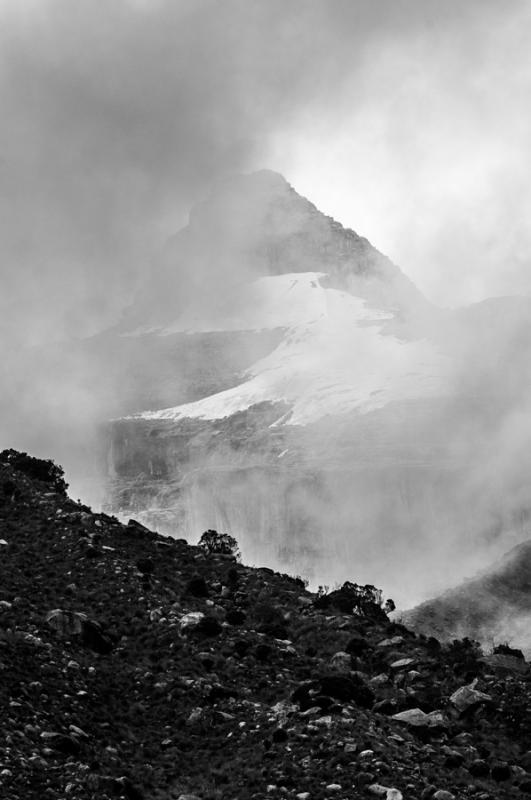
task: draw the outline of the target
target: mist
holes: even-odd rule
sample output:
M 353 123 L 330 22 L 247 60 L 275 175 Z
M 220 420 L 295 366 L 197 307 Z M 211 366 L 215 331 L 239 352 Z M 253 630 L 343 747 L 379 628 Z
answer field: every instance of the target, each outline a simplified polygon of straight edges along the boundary
M 526 46 L 531 14 L 526 2 L 513 2 L 508 10 L 493 0 L 443 4 L 434 0 L 337 1 L 183 0 L 113 0 L 101 8 L 87 0 L 4 1 L 0 3 L 0 342 L 0 447 L 15 447 L 64 464 L 75 495 L 99 506 L 107 477 L 98 441 L 109 418 L 195 400 L 195 393 L 228 388 L 237 375 L 275 347 L 275 336 L 235 341 L 225 362 L 209 354 L 208 368 L 196 378 L 210 340 L 175 361 L 175 342 L 159 349 L 137 339 L 109 335 L 127 320 L 149 325 L 148 308 L 169 321 L 187 310 L 208 318 L 233 305 L 242 284 L 255 276 L 252 260 L 219 258 L 218 253 L 245 245 L 233 238 L 253 230 L 252 208 L 210 207 L 209 230 L 198 228 L 193 260 L 174 260 L 191 210 L 233 175 L 265 168 L 277 169 L 321 210 L 356 230 L 397 263 L 427 297 L 426 315 L 433 317 L 430 334 L 451 363 L 446 376 L 448 398 L 439 409 L 437 434 L 417 416 L 410 437 L 427 440 L 453 469 L 452 477 L 426 472 L 426 502 L 412 510 L 419 477 L 404 471 L 399 485 L 383 473 L 360 475 L 356 503 L 347 502 L 349 481 L 322 470 L 321 498 L 303 488 L 289 501 L 318 529 L 338 538 L 337 559 L 348 555 L 360 578 L 395 588 L 396 559 L 407 549 L 407 576 L 412 592 L 402 592 L 403 603 L 444 587 L 451 576 L 483 567 L 506 547 L 528 537 L 526 518 L 531 427 L 528 423 L 530 315 L 526 298 L 516 312 L 513 304 L 451 312 L 439 329 L 439 307 L 463 307 L 493 295 L 530 295 L 529 162 L 531 57 Z M 348 577 L 335 564 L 321 565 L 330 582 Z M 341 549 L 348 528 L 358 545 Z M 402 511 L 389 498 L 394 491 L 405 498 Z

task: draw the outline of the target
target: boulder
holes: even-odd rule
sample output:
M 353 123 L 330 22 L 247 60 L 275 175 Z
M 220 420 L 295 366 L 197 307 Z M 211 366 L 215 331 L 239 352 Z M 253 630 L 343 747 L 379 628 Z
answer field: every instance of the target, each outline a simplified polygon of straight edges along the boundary
M 205 617 L 205 614 L 202 612 L 190 612 L 181 617 L 179 623 L 179 627 L 182 632 L 188 632 L 192 631 L 197 628 L 202 621 Z
M 404 636 L 397 635 L 390 638 L 387 638 L 381 641 L 376 646 L 380 648 L 385 647 L 398 646 L 404 642 Z
M 405 669 L 414 667 L 417 663 L 416 659 L 410 658 L 403 658 L 395 661 L 390 664 L 390 669 L 394 671 L 400 671 Z
M 419 708 L 413 708 L 394 714 L 392 718 L 415 729 L 422 729 L 446 727 L 447 721 L 444 715 L 441 711 L 434 711 L 427 714 Z
M 385 798 L 385 800 L 403 800 L 403 795 L 398 789 L 394 788 L 386 787 L 382 785 L 374 783 L 368 787 L 368 791 L 375 796 Z
M 84 622 L 87 618 L 85 614 L 78 612 L 69 611 L 58 608 L 50 611 L 46 616 L 46 623 L 61 636 L 68 637 L 81 634 Z
M 477 708 L 482 705 L 493 705 L 492 698 L 487 694 L 479 691 L 474 688 L 473 684 L 460 688 L 450 696 L 450 701 L 460 714 L 462 715 Z

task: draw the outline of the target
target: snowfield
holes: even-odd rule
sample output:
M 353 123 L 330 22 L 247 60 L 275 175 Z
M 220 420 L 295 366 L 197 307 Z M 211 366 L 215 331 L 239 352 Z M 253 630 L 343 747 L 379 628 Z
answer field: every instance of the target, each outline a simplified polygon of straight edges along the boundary
M 444 395 L 445 376 L 448 372 L 448 360 L 427 340 L 402 340 L 382 330 L 385 322 L 393 317 L 389 313 L 367 307 L 363 299 L 322 285 L 323 273 L 307 272 L 262 278 L 246 286 L 207 321 L 194 320 L 193 310 L 160 332 L 160 336 L 178 332 L 253 330 L 282 327 L 287 329 L 283 341 L 273 352 L 253 365 L 247 372 L 245 381 L 240 385 L 197 401 L 172 408 L 141 413 L 134 416 L 146 419 L 176 419 L 184 418 L 221 419 L 265 401 L 283 401 L 291 406 L 291 413 L 282 419 L 284 423 L 304 425 L 326 416 L 356 411 L 366 413 L 396 401 Z

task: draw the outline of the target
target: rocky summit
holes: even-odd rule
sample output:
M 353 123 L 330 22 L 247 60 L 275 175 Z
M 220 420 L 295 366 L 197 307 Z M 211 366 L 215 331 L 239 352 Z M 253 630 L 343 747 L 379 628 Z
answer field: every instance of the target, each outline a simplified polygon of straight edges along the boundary
M 2 706 L 2 736 L 0 742 L 0 796 L 6 800 L 76 799 L 179 800 L 239 800 L 289 798 L 296 800 L 344 800 L 378 797 L 394 800 L 520 798 L 531 794 L 531 677 L 522 653 L 503 646 L 486 656 L 469 639 L 446 643 L 415 633 L 387 617 L 393 606 L 375 587 L 348 582 L 333 591 L 308 592 L 302 579 L 240 564 L 231 538 L 210 530 L 196 546 L 154 533 L 133 520 L 126 524 L 69 499 L 59 466 L 11 450 L 0 453 L 0 694 Z

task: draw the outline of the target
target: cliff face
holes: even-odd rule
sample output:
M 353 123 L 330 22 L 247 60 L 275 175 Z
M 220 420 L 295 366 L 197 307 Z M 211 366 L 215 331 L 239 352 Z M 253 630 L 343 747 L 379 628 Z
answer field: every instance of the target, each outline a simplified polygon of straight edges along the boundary
M 462 576 L 490 558 L 493 545 L 482 514 L 476 521 L 469 514 L 474 498 L 466 479 L 470 466 L 458 451 L 447 446 L 446 402 L 416 402 L 389 407 L 364 415 L 346 415 L 342 420 L 326 419 L 310 426 L 274 425 L 286 415 L 286 404 L 264 404 L 219 420 L 188 419 L 123 419 L 109 426 L 109 474 L 107 510 L 126 518 L 132 515 L 165 534 L 195 540 L 201 531 L 210 528 L 229 532 L 238 539 L 245 559 L 309 577 L 315 585 L 346 580 L 354 568 L 359 579 L 369 581 L 376 573 L 387 591 L 404 604 L 446 588 L 449 572 Z
M 216 186 L 210 197 L 191 210 L 189 224 L 169 241 L 121 325 L 123 331 L 150 327 L 160 330 L 168 322 L 175 323 L 186 310 L 190 327 L 190 305 L 193 309 L 195 326 L 202 323 L 212 331 L 212 314 L 219 306 L 220 299 L 230 298 L 231 292 L 241 284 L 261 277 L 306 272 L 318 272 L 326 275 L 329 285 L 365 299 L 376 306 L 418 314 L 435 314 L 435 310 L 402 271 L 363 237 L 323 214 L 308 200 L 297 193 L 282 176 L 267 170 L 252 174 L 236 176 Z

